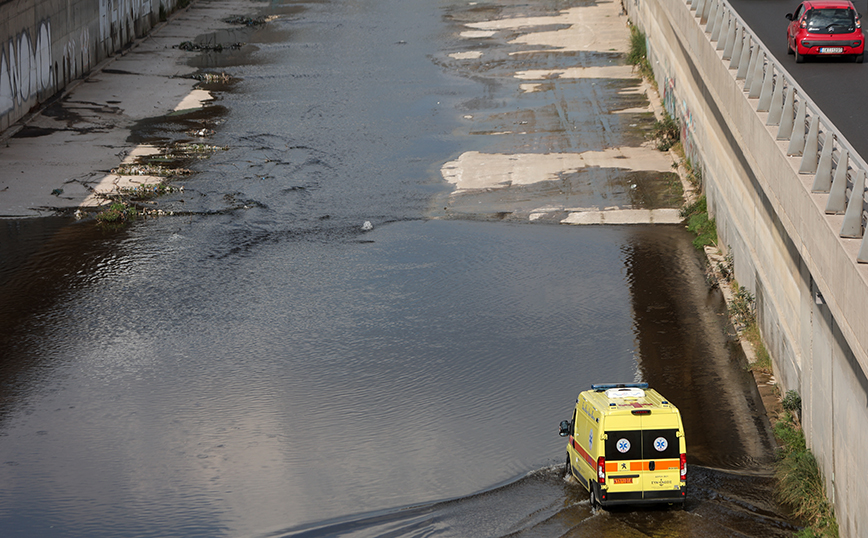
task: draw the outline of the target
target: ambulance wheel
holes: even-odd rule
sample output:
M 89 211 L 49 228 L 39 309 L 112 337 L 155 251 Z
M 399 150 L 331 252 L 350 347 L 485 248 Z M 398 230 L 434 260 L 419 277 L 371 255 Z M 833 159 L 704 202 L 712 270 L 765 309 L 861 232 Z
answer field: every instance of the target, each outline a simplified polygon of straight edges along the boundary
M 596 509 L 600 508 L 600 504 L 597 498 L 594 486 L 593 487 L 593 483 L 590 488 L 590 504 L 591 508 L 596 510 Z
M 562 476 L 563 478 L 567 478 L 570 477 L 571 473 L 571 466 L 570 457 L 568 453 L 566 456 L 566 461 L 565 465 L 563 469 Z

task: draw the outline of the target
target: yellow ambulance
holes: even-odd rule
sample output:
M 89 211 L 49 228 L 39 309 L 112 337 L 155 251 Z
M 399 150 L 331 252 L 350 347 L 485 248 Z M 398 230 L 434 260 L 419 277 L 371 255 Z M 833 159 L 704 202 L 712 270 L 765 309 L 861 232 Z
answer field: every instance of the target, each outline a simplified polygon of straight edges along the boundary
M 597 384 L 579 394 L 572 419 L 560 423 L 560 435 L 568 438 L 565 474 L 570 474 L 590 491 L 590 502 L 593 507 L 626 504 L 659 503 L 674 503 L 683 506 L 686 498 L 686 442 L 679 410 L 645 382 L 623 384 Z

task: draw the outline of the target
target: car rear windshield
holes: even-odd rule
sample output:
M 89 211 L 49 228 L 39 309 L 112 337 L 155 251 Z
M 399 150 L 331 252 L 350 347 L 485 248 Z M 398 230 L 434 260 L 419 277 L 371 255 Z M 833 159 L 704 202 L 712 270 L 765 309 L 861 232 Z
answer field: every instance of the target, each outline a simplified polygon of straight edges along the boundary
M 849 33 L 855 31 L 855 14 L 852 9 L 844 8 L 828 8 L 824 9 L 814 9 L 807 12 L 806 16 L 807 28 L 809 32 L 818 33 Z

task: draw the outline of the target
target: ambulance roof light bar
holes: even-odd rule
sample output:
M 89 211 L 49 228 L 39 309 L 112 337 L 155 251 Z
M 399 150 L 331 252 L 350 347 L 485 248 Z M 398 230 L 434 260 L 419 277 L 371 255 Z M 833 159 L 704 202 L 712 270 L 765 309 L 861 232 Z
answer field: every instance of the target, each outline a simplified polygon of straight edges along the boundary
M 643 382 L 641 383 L 615 383 L 593 384 L 591 385 L 591 389 L 597 392 L 601 392 L 612 389 L 625 388 L 637 388 L 645 390 L 649 387 L 648 383 Z

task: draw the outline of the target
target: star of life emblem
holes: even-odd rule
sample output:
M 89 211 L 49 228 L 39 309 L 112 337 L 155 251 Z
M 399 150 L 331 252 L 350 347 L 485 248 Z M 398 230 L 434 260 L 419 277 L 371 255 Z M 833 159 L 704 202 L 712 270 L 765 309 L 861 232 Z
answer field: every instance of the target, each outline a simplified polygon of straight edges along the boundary
M 623 438 L 618 440 L 616 446 L 617 450 L 621 453 L 625 453 L 629 451 L 631 446 L 629 440 Z

